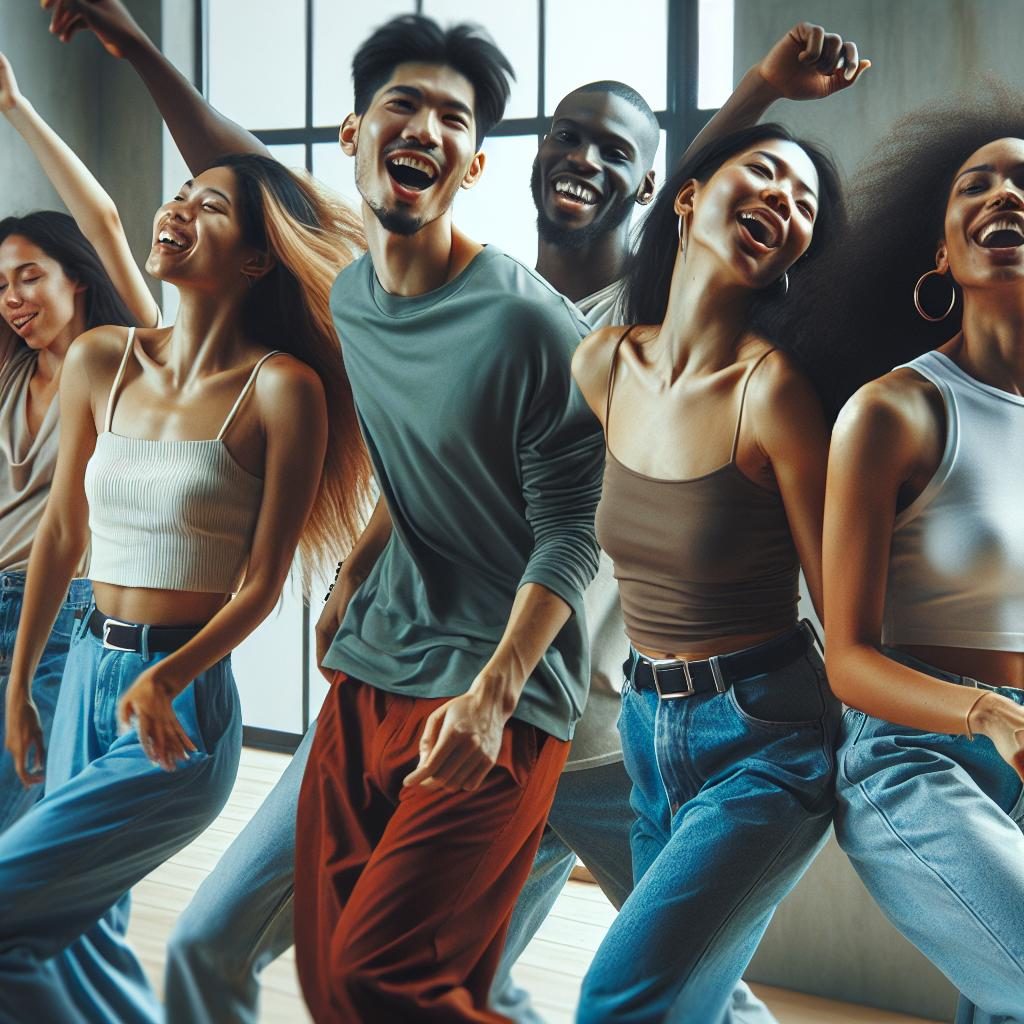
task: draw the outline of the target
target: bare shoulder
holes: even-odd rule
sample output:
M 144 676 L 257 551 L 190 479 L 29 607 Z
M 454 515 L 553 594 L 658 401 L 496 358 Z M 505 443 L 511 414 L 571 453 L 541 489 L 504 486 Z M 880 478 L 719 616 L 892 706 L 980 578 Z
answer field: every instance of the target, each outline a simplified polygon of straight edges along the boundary
M 311 366 L 294 356 L 283 352 L 272 355 L 260 368 L 254 388 L 258 405 L 263 416 L 269 419 L 295 415 L 308 416 L 325 403 L 325 390 L 321 378 Z
M 128 337 L 128 328 L 118 325 L 103 325 L 86 331 L 75 339 L 65 357 L 63 375 L 69 370 L 82 372 L 95 381 L 111 380 L 115 375 L 124 355 Z
M 613 355 L 621 339 L 630 328 L 625 325 L 609 325 L 597 329 L 585 337 L 580 343 L 573 357 L 572 364 L 573 375 L 584 396 L 592 407 L 597 406 L 607 391 L 610 371 Z
M 752 350 L 751 358 L 756 363 L 749 381 L 745 403 L 755 421 L 774 423 L 784 426 L 788 424 L 799 427 L 807 414 L 816 418 L 823 417 L 821 402 L 809 379 L 794 358 L 784 351 L 766 344 L 764 348 Z M 785 415 L 778 415 L 785 409 Z
M 934 398 L 938 396 L 933 386 L 913 371 L 901 368 L 865 384 L 846 402 L 837 419 L 836 430 L 838 436 L 854 436 L 867 435 L 877 440 L 897 440 L 917 433 L 926 426 L 934 407 Z

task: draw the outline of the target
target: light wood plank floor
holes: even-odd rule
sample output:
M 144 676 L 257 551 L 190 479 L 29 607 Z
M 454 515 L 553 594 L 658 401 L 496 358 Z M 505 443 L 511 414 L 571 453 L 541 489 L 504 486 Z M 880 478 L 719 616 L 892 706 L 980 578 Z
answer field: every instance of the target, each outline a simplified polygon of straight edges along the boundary
M 245 748 L 237 782 L 223 813 L 202 836 L 139 884 L 133 892 L 133 912 L 129 936 L 155 987 L 161 990 L 165 942 L 177 916 L 187 904 L 192 894 L 274 785 L 288 761 L 285 756 Z M 596 886 L 571 880 L 557 902 L 554 910 L 524 953 L 516 971 L 516 979 L 532 993 L 536 1007 L 550 1024 L 571 1024 L 581 979 L 615 912 Z M 833 1002 L 762 986 L 753 986 L 783 1024 L 927 1024 L 917 1018 Z M 292 950 L 264 972 L 261 1020 L 264 1024 L 305 1024 L 310 1021 L 299 994 Z

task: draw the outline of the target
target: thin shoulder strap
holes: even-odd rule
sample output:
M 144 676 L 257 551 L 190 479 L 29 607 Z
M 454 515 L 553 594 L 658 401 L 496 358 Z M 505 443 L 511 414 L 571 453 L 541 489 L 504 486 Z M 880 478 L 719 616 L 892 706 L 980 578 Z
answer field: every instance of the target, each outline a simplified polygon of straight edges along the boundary
M 610 423 L 610 408 L 614 384 L 618 353 L 622 344 L 631 332 L 634 325 L 630 325 L 623 333 L 616 342 L 611 359 L 609 370 L 604 427 L 606 440 L 607 440 Z
M 111 387 L 107 405 L 104 423 L 104 431 L 109 432 L 111 428 L 113 410 L 116 393 L 122 381 L 133 347 L 136 327 L 129 327 L 127 341 L 120 365 Z
M 730 462 L 734 462 L 736 458 L 746 394 L 751 377 L 767 356 L 777 349 L 770 348 L 756 359 L 745 375 L 742 387 L 739 411 L 735 431 L 730 458 Z
M 238 410 L 254 384 L 257 374 L 264 363 L 272 356 L 279 354 L 283 350 L 273 350 L 260 358 L 254 366 L 244 386 L 227 416 L 215 440 L 222 440 L 234 419 Z

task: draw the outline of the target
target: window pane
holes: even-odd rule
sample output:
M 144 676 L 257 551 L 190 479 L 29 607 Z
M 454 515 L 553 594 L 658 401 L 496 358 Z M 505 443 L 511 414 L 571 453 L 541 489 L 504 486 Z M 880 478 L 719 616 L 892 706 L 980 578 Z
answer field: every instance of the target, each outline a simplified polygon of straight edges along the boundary
M 211 103 L 227 116 L 251 130 L 304 126 L 305 120 L 305 0 L 209 0 L 209 79 Z
M 305 146 L 301 144 L 281 145 L 268 146 L 270 153 L 279 161 L 289 168 L 305 168 Z
M 338 143 L 318 143 L 313 146 L 313 175 L 324 184 L 347 200 L 357 211 L 360 207 L 361 201 L 355 186 L 354 177 L 355 160 L 344 155 Z
M 487 162 L 481 179 L 473 189 L 457 193 L 454 209 L 455 224 L 473 239 L 482 243 L 491 243 L 531 267 L 535 264 L 537 251 L 536 230 L 536 212 L 530 192 L 530 174 L 539 143 L 535 135 L 519 137 L 493 137 L 485 140 L 484 146 Z
M 313 119 L 316 126 L 338 125 L 354 108 L 351 78 L 351 63 L 356 50 L 375 29 L 396 15 L 416 12 L 414 0 L 385 0 L 372 4 L 349 3 L 336 0 L 314 0 L 313 15 Z
M 439 22 L 443 26 L 464 21 L 479 24 L 489 33 L 511 63 L 516 75 L 505 117 L 536 117 L 538 104 L 538 3 L 532 2 L 482 4 L 477 0 L 423 0 L 423 13 Z
M 698 108 L 703 109 L 715 109 L 722 106 L 733 90 L 734 0 L 700 0 L 699 8 Z
M 656 112 L 666 107 L 667 0 L 630 0 L 627 17 L 619 0 L 598 0 L 585 8 L 573 0 L 546 0 L 545 98 L 547 113 L 552 113 L 559 100 L 572 89 L 593 81 L 607 79 L 621 80 L 638 91 Z

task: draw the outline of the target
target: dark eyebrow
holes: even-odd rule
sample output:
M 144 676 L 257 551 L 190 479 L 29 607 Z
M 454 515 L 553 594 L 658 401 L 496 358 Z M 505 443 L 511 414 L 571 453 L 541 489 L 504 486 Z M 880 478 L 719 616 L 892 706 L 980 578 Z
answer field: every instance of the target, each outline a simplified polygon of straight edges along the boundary
M 966 169 L 958 174 L 954 182 L 959 180 L 962 177 L 968 174 L 976 172 L 994 172 L 995 168 L 992 164 L 982 164 Z
M 397 93 L 421 100 L 425 97 L 423 91 L 415 87 L 403 85 L 394 85 L 388 89 L 385 95 L 393 93 Z M 464 103 L 449 96 L 444 96 L 442 99 L 442 105 L 448 108 L 456 110 L 470 117 L 474 116 L 474 110 Z
M 787 163 L 776 156 L 765 151 L 758 150 L 754 153 L 760 156 L 772 163 L 775 169 L 783 169 L 792 171 L 792 169 Z M 797 178 L 800 184 L 810 197 L 817 201 L 818 197 L 816 193 L 807 185 L 801 179 Z
M 229 196 L 218 189 L 208 185 L 202 187 L 207 191 L 212 192 L 223 200 L 229 205 L 231 205 L 231 200 Z M 181 192 L 186 189 L 191 190 L 195 187 L 195 183 L 194 179 L 189 179 L 183 184 Z

